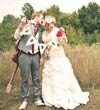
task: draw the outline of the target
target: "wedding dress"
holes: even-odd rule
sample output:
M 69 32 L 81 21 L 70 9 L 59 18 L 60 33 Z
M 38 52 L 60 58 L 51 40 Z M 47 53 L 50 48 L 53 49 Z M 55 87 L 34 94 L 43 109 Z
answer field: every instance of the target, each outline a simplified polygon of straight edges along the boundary
M 72 66 L 69 60 L 66 56 L 64 52 L 63 48 L 60 44 L 60 46 L 52 46 L 49 52 L 49 59 L 45 61 L 44 67 L 42 75 L 42 95 L 45 105 L 50 106 L 54 106 L 58 108 L 62 107 L 63 108 L 66 110 L 69 109 L 73 109 L 80 105 L 81 104 L 87 104 L 87 103 L 89 100 L 88 95 L 89 97 L 89 92 L 84 92 L 82 91 L 78 82 L 75 76 L 73 71 Z M 43 32 L 43 36 L 42 38 L 45 43 L 47 43 L 51 41 L 56 41 L 58 44 L 58 39 L 56 35 L 58 28 L 54 28 L 50 33 L 48 33 L 45 31 Z

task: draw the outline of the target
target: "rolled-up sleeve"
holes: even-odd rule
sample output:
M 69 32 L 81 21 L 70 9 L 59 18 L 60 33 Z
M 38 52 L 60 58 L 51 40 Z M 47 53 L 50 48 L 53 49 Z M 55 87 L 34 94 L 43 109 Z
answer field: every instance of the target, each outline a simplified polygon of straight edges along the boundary
M 14 39 L 18 40 L 18 38 L 19 40 L 21 36 L 19 30 L 20 29 L 16 29 L 15 33 L 14 34 Z

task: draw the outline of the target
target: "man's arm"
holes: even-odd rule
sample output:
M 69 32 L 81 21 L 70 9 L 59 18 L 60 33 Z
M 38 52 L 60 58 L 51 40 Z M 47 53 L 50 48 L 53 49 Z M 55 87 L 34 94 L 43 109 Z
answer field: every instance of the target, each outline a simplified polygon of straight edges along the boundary
M 21 21 L 16 30 L 14 34 L 14 38 L 17 40 L 20 39 L 21 35 L 21 33 L 23 30 L 23 29 L 27 23 L 28 22 L 27 17 L 23 17 L 21 20 Z

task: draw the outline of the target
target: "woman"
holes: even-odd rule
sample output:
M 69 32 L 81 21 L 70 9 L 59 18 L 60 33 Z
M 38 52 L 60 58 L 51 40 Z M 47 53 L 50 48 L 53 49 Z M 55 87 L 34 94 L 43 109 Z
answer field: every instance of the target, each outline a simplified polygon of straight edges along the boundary
M 66 56 L 63 49 L 62 44 L 63 40 L 67 39 L 66 38 L 65 34 L 63 32 L 62 27 L 61 29 L 56 27 L 55 25 L 56 21 L 54 17 L 52 16 L 46 16 L 45 19 L 45 31 L 43 32 L 42 39 L 46 46 L 46 48 L 44 54 L 45 61 L 44 66 L 42 77 L 42 95 L 45 105 L 50 106 L 54 106 L 58 108 L 62 107 L 63 108 L 66 110 L 69 109 L 73 109 L 79 105 L 82 104 L 88 104 L 86 103 L 90 100 L 88 99 L 89 93 L 87 92 L 82 92 L 82 91 L 75 76 L 74 75 L 73 70 L 71 64 L 69 60 Z

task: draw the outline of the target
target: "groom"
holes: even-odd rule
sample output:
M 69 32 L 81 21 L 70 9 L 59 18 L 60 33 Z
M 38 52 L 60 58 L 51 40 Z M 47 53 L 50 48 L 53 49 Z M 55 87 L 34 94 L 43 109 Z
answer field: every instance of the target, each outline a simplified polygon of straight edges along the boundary
M 29 41 L 29 39 L 31 36 L 32 35 L 31 32 L 32 30 L 33 32 L 35 37 L 37 33 L 39 33 L 38 36 L 38 43 L 39 41 L 40 36 L 41 38 L 41 33 L 39 27 L 43 22 L 44 18 L 43 14 L 39 12 L 35 12 L 35 14 L 34 12 L 32 16 L 31 25 L 32 29 L 30 32 L 28 25 L 29 21 L 26 17 L 22 18 L 22 19 L 15 33 L 14 38 L 17 40 L 19 40 L 19 45 L 18 47 L 20 51 L 19 60 L 18 59 L 19 67 L 21 72 L 20 77 L 21 75 L 21 89 L 22 93 L 23 101 L 19 108 L 20 110 L 25 109 L 28 103 L 29 91 L 28 78 L 29 80 L 29 72 L 31 71 L 32 80 L 33 84 L 34 92 L 34 103 L 37 105 L 43 105 L 41 98 L 41 92 L 39 76 L 39 69 L 40 55 L 39 50 L 37 44 L 31 45 L 26 45 L 27 41 Z M 23 31 L 24 29 L 24 33 Z

